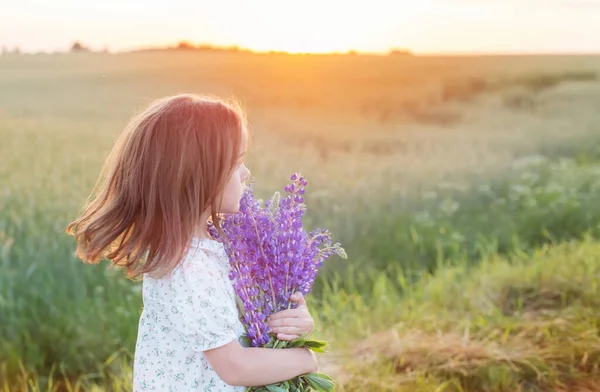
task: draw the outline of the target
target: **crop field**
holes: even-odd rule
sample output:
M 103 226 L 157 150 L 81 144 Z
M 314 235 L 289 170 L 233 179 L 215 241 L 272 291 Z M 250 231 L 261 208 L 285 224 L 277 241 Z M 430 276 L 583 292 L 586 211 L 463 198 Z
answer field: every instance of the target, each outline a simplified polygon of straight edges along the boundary
M 252 130 L 248 161 L 260 198 L 282 189 L 293 172 L 300 172 L 308 178 L 306 226 L 328 228 L 348 252 L 348 261 L 333 256 L 323 268 L 308 302 L 318 327 L 317 337 L 329 340 L 329 352 L 321 357 L 322 369 L 333 377 L 342 391 L 506 391 L 600 391 L 600 202 L 600 56 L 435 57 L 224 53 L 213 51 L 152 51 L 120 54 L 0 55 L 0 391 L 131 391 L 131 362 L 141 305 L 141 284 L 126 279 L 121 271 L 83 264 L 74 257 L 75 241 L 63 231 L 80 210 L 114 141 L 131 115 L 157 97 L 186 92 L 238 98 L 246 109 Z

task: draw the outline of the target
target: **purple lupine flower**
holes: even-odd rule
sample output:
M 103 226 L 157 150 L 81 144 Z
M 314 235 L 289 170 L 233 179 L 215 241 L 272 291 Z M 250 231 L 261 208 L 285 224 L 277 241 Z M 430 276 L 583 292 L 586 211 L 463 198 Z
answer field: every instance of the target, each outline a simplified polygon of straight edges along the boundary
M 239 212 L 224 219 L 221 225 L 225 236 L 219 236 L 214 227 L 210 228 L 213 236 L 223 243 L 231 264 L 230 278 L 242 305 L 242 320 L 252 346 L 259 347 L 269 342 L 270 338 L 266 318 L 273 313 L 293 306 L 289 299 L 294 292 L 299 291 L 306 295 L 311 291 L 319 270 L 325 260 L 335 253 L 346 259 L 345 253 L 339 243 L 332 245 L 329 231 L 320 228 L 307 234 L 303 227 L 302 220 L 305 212 L 304 197 L 307 180 L 302 176 L 294 173 L 291 177 L 291 183 L 284 188 L 287 194 L 284 198 L 278 192 L 269 200 L 263 202 L 254 198 L 252 186 L 248 187 L 241 200 Z

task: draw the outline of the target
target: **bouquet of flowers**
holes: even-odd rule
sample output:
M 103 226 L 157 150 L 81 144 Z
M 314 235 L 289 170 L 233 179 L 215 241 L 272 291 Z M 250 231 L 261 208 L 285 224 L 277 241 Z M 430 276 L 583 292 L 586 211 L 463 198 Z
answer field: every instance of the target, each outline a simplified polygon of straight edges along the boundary
M 270 335 L 266 322 L 267 317 L 274 313 L 295 306 L 290 300 L 290 295 L 299 290 L 304 295 L 310 293 L 320 268 L 325 260 L 334 254 L 346 258 L 345 250 L 338 243 L 332 244 L 329 232 L 322 228 L 308 233 L 304 230 L 302 220 L 306 208 L 303 196 L 308 182 L 301 176 L 295 173 L 291 178 L 292 183 L 285 187 L 286 197 L 276 192 L 272 198 L 264 202 L 255 199 L 251 185 L 247 188 L 240 202 L 239 212 L 223 220 L 221 226 L 225 236 L 219 236 L 213 226 L 212 234 L 223 243 L 232 265 L 230 276 L 239 300 L 243 323 L 246 329 L 245 342 L 247 346 L 271 348 L 307 348 L 316 352 L 324 352 L 325 342 L 302 337 L 291 342 L 281 341 Z M 320 373 L 312 373 L 282 382 L 262 387 L 249 387 L 246 391 L 294 392 L 315 391 L 333 391 L 335 386 L 327 375 Z

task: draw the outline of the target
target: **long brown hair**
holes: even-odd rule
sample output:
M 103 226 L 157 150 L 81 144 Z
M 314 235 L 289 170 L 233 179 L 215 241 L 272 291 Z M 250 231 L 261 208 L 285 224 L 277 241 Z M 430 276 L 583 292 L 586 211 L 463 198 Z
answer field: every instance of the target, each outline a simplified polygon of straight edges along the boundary
M 235 101 L 228 102 L 215 98 L 187 94 L 167 97 L 154 102 L 145 110 L 132 118 L 115 145 L 105 164 L 97 184 L 81 216 L 67 226 L 67 232 L 75 237 L 78 243 L 77 254 L 84 262 L 99 263 L 104 256 L 115 265 L 125 267 L 131 278 L 146 273 L 163 275 L 175 268 L 187 250 L 197 228 L 202 226 L 201 217 L 209 210 L 215 225 L 219 229 L 218 214 L 220 196 L 239 159 L 238 154 L 242 141 L 242 133 L 246 131 L 246 121 L 243 111 Z

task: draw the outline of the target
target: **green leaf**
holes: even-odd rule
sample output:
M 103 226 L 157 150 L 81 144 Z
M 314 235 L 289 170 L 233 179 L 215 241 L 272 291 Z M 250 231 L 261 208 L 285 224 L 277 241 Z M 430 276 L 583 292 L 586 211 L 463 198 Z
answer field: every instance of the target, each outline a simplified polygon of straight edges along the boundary
M 324 347 L 327 347 L 327 342 L 323 341 L 313 340 L 306 340 L 306 341 L 303 347 L 306 347 L 311 349 L 312 351 L 320 353 L 325 353 Z
M 327 380 L 333 382 L 333 381 L 331 378 L 331 377 L 324 373 L 316 372 L 318 373 L 311 373 L 306 376 L 313 376 Z
M 247 336 L 245 335 L 240 338 L 240 344 L 244 347 L 250 347 L 251 345 L 251 339 Z
M 267 385 L 265 388 L 270 392 L 288 392 L 288 389 L 285 389 L 280 386 L 273 384 L 271 385 Z
M 330 392 L 335 391 L 335 385 L 331 379 L 327 375 L 320 373 L 311 373 L 303 376 L 311 387 L 316 389 L 317 391 L 326 392 Z
M 328 346 L 326 341 L 315 340 L 311 339 L 312 340 L 306 340 L 304 345 L 312 348 L 320 348 Z
M 287 342 L 286 341 L 276 340 L 274 346 L 272 347 L 278 349 L 282 348 L 285 348 L 287 346 Z
M 292 341 L 290 343 L 289 347 L 293 348 L 297 348 L 302 347 L 305 345 L 306 341 L 305 339 L 300 338 Z
M 265 348 L 273 348 L 276 341 L 278 341 L 273 337 L 275 336 L 271 336 L 270 340 L 269 341 L 264 347 Z

